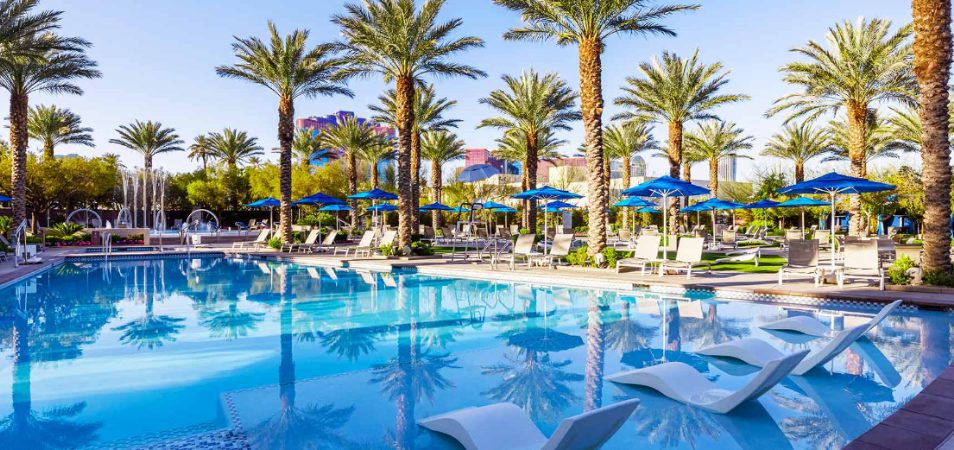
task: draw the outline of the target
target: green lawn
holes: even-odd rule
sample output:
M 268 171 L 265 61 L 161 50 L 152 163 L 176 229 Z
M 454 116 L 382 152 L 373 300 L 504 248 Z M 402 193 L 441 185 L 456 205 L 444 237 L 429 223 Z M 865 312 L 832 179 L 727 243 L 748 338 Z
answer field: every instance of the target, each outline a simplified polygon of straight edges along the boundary
M 779 256 L 764 256 L 759 258 L 759 266 L 755 266 L 754 261 L 738 262 L 732 262 L 716 264 L 712 265 L 713 270 L 742 272 L 749 273 L 777 273 L 786 262 L 784 258 Z M 711 261 L 725 256 L 718 254 L 704 253 L 703 260 Z

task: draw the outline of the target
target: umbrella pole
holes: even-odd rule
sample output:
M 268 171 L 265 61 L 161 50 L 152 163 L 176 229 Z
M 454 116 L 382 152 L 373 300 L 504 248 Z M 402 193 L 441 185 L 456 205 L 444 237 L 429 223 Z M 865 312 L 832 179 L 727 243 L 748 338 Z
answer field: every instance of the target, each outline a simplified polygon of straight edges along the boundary
M 274 225 L 273 212 L 274 207 L 269 207 L 270 211 L 270 215 L 269 226 L 274 229 Z
M 804 208 L 802 208 L 801 213 L 801 230 L 803 234 L 803 238 L 804 237 L 805 223 L 805 213 Z
M 669 236 L 668 229 L 668 193 L 664 192 L 663 199 L 663 230 L 664 234 L 663 239 L 664 244 L 663 249 L 664 255 L 663 260 L 668 259 L 668 240 Z
M 836 219 L 835 210 L 836 195 L 835 191 L 830 191 L 831 199 L 831 227 L 830 231 L 831 247 L 831 267 L 835 267 L 835 259 L 836 255 L 835 244 L 836 241 L 835 236 L 835 223 Z
M 715 209 L 711 209 L 712 219 L 712 242 L 714 245 L 716 238 L 716 220 Z

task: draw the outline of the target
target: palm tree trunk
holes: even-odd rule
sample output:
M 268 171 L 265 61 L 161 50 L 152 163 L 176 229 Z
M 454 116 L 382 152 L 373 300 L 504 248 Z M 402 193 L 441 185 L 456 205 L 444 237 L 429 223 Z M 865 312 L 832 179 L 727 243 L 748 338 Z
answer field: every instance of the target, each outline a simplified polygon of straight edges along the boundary
M 950 272 L 952 268 L 950 253 L 951 180 L 950 151 L 948 134 L 949 124 L 949 96 L 948 92 L 949 72 L 952 60 L 951 11 L 951 2 L 947 0 L 913 0 L 912 4 L 915 35 L 913 48 L 914 54 L 914 70 L 920 89 L 920 117 L 922 125 L 921 148 L 923 166 L 922 179 L 925 190 L 925 206 L 923 235 L 925 254 L 923 260 L 924 270 Z
M 848 132 L 849 136 L 848 149 L 852 176 L 859 177 L 864 177 L 866 158 L 866 139 L 867 105 L 859 105 L 849 101 L 846 106 L 848 118 Z M 850 216 L 849 227 L 849 235 L 858 235 L 861 230 L 861 200 L 859 195 L 849 195 L 849 212 Z
M 143 217 L 142 228 L 148 228 L 149 202 L 150 175 L 152 170 L 153 162 L 151 153 L 144 154 L 143 179 L 142 200 L 142 204 L 143 212 L 142 210 Z
M 441 202 L 442 192 L 442 168 L 439 161 L 431 161 L 431 167 L 432 183 L 434 198 L 434 202 Z M 435 210 L 431 212 L 432 218 L 432 226 L 435 231 L 442 226 L 442 212 Z
M 396 108 L 396 119 L 398 131 L 398 153 L 397 157 L 398 165 L 397 183 L 398 197 L 398 248 L 410 246 L 412 234 L 413 194 L 411 183 L 412 179 L 410 175 L 411 171 L 412 148 L 414 113 L 414 78 L 407 76 L 397 77 L 395 98 Z
M 632 166 L 630 157 L 628 156 L 622 158 L 622 190 L 624 191 L 630 188 Z M 622 219 L 622 225 L 624 229 L 630 229 L 630 215 L 624 211 Z
M 379 182 L 378 163 L 380 162 L 374 161 L 368 161 L 371 165 L 370 170 L 370 178 L 372 189 L 377 189 L 379 186 Z
M 347 172 L 349 195 L 357 194 L 357 162 L 355 153 L 351 149 L 347 153 Z M 353 200 L 349 201 L 351 209 L 349 213 L 352 230 L 356 230 L 358 223 L 358 208 L 357 201 Z M 376 172 L 376 168 L 371 169 Z
M 13 227 L 18 226 L 26 217 L 26 170 L 28 135 L 27 127 L 28 113 L 28 94 L 11 94 L 10 101 L 10 132 L 11 164 L 11 185 L 13 221 Z
M 412 134 L 411 141 L 411 158 L 410 169 L 411 181 L 410 179 L 412 193 L 411 198 L 412 202 L 411 227 L 414 233 L 418 232 L 419 215 L 417 213 L 420 207 L 420 181 L 421 159 L 421 134 L 418 129 Z
M 685 162 L 682 166 L 682 172 L 681 179 L 686 181 L 690 181 L 691 182 L 692 175 L 691 171 L 692 165 L 690 162 Z
M 538 152 L 539 136 L 535 133 L 527 135 L 527 151 L 525 163 L 526 181 L 524 190 L 536 189 L 537 180 L 538 160 Z M 526 220 L 525 226 L 531 234 L 535 234 L 537 230 L 537 217 L 536 212 L 537 202 L 532 200 L 524 202 L 524 208 Z
M 292 219 L 291 208 L 292 184 L 292 144 L 294 133 L 294 104 L 292 98 L 281 98 L 279 104 L 278 112 L 279 116 L 278 130 L 280 149 L 279 165 L 280 169 L 280 232 L 285 243 L 293 242 L 291 223 Z
M 805 165 L 804 161 L 795 161 L 795 183 L 799 183 L 804 181 L 804 165 Z
M 673 121 L 668 123 L 668 143 L 667 154 L 670 167 L 670 176 L 674 178 L 679 178 L 681 167 L 684 171 L 684 179 L 691 182 L 691 167 L 687 166 L 683 168 L 682 165 L 683 129 L 683 122 Z M 669 217 L 676 218 L 678 214 L 677 206 L 679 199 L 674 197 L 669 199 Z
M 43 158 L 46 160 L 52 160 L 54 157 L 54 142 L 50 139 L 45 139 L 43 149 Z
M 601 54 L 604 46 L 599 39 L 585 39 L 580 42 L 579 49 L 580 91 L 581 109 L 585 134 L 586 153 L 586 162 L 589 174 L 588 181 L 588 254 L 593 255 L 602 252 L 606 244 L 606 212 L 608 205 L 608 188 L 603 173 L 604 154 L 602 136 L 602 113 L 604 108 L 602 93 L 602 73 Z
M 718 179 L 718 168 L 719 160 L 716 158 L 711 158 L 709 161 L 709 188 L 711 192 L 711 197 L 717 197 L 718 195 L 719 180 Z

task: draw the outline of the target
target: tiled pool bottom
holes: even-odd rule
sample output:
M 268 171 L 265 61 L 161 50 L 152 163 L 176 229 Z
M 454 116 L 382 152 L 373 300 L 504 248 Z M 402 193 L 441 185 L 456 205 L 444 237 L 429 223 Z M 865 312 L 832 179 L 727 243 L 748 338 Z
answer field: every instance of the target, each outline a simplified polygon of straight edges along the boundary
M 762 398 L 729 415 L 708 414 L 665 399 L 651 391 L 616 386 L 603 378 L 619 370 L 677 360 L 696 366 L 723 387 L 739 386 L 753 374 L 748 366 L 703 358 L 693 353 L 698 347 L 742 336 L 762 337 L 787 350 L 818 344 L 768 335 L 757 324 L 800 312 L 778 306 L 721 300 L 698 292 L 685 299 L 639 292 L 625 293 L 429 277 L 410 274 L 371 274 L 259 261 L 209 259 L 67 263 L 32 280 L 0 290 L 0 448 L 175 448 L 173 444 L 187 442 L 215 448 L 224 443 L 240 448 L 455 448 L 449 440 L 415 427 L 414 419 L 460 407 L 508 400 L 522 406 L 548 434 L 562 417 L 631 397 L 641 398 L 643 405 L 606 448 L 837 448 L 864 432 L 933 380 L 951 362 L 951 314 L 906 310 L 894 316 L 825 368 L 803 377 L 790 377 Z M 819 317 L 837 316 L 836 326 L 850 326 L 876 311 L 871 307 L 844 315 L 836 311 L 819 311 Z

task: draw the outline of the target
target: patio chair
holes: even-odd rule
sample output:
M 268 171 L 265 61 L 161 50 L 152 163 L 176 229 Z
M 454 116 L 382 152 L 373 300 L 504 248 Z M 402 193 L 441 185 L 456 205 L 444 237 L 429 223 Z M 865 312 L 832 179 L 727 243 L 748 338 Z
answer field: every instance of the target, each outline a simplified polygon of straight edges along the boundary
M 355 256 L 358 256 L 359 251 L 370 253 L 374 239 L 377 231 L 371 230 L 364 232 L 361 239 L 355 247 L 345 247 L 335 248 L 333 255 L 337 255 L 339 250 L 344 251 L 344 255 L 348 256 L 353 249 Z
M 338 234 L 338 230 L 331 230 L 320 243 L 309 246 L 304 246 L 300 247 L 300 252 L 316 253 L 326 251 L 333 251 L 338 247 L 334 244 Z
M 821 337 L 834 337 L 839 331 L 833 330 L 826 324 L 813 317 L 805 315 L 799 315 L 760 325 L 759 328 L 770 330 L 780 330 L 800 333 L 812 336 Z M 903 303 L 900 299 L 886 305 L 874 316 L 868 321 L 863 324 L 867 326 L 866 332 L 876 326 Z
M 727 357 L 741 360 L 748 364 L 759 367 L 765 367 L 781 358 L 786 357 L 783 353 L 765 341 L 757 338 L 749 337 L 703 348 L 696 352 L 708 356 Z M 803 375 L 814 368 L 823 365 L 831 360 L 850 346 L 866 332 L 868 328 L 867 324 L 857 326 L 840 331 L 822 347 L 816 350 L 803 352 L 808 354 L 791 369 L 791 373 L 797 375 Z
M 813 239 L 819 242 L 819 248 L 823 249 L 831 247 L 831 235 L 830 230 L 816 230 L 813 235 Z
M 630 399 L 564 419 L 549 439 L 539 430 L 524 410 L 512 403 L 498 403 L 480 407 L 470 407 L 422 419 L 417 422 L 419 426 L 453 437 L 467 450 L 526 449 L 566 450 L 573 449 L 598 449 L 608 441 L 628 419 L 639 403 L 639 399 Z
M 421 226 L 422 236 L 423 236 L 421 240 L 432 243 L 436 242 L 436 236 L 433 228 L 429 226 L 423 225 Z
M 708 266 L 708 272 L 711 272 L 711 262 L 702 260 L 702 256 L 704 244 L 704 238 L 684 238 L 679 240 L 675 261 L 665 260 L 661 261 L 659 268 L 659 276 L 662 277 L 667 269 L 678 271 L 686 271 L 686 279 L 691 279 L 692 269 L 703 265 Z
M 843 267 L 836 272 L 838 279 L 838 286 L 842 287 L 846 278 L 855 279 L 873 280 L 878 282 L 880 290 L 884 290 L 885 278 L 885 274 L 880 262 L 878 251 L 878 240 L 868 240 L 862 241 L 847 242 L 845 246 Z
M 286 249 L 290 254 L 294 250 L 299 250 L 304 247 L 310 247 L 316 244 L 319 234 L 319 230 L 311 230 L 302 243 L 283 243 L 280 251 L 285 253 Z
M 519 235 L 519 226 L 515 224 L 511 224 L 509 228 L 510 228 L 510 231 L 511 235 Z
M 535 234 L 521 234 L 518 237 L 516 242 L 513 247 L 509 264 L 510 270 L 514 270 L 516 262 L 518 258 L 524 258 L 527 262 L 529 268 L 532 264 L 533 258 L 543 255 L 542 254 L 533 250 L 533 246 L 535 239 Z
M 387 230 L 383 235 L 380 241 L 375 245 L 371 246 L 370 245 L 366 251 L 369 257 L 376 252 L 380 254 L 380 248 L 386 246 L 393 246 L 395 242 L 397 234 L 397 231 L 393 230 Z M 358 252 L 366 252 L 363 248 L 362 250 L 356 250 L 356 256 Z
M 253 229 L 257 229 L 258 227 L 257 219 L 252 218 L 248 223 L 248 227 L 250 230 Z
M 272 230 L 266 229 L 260 231 L 259 235 L 253 241 L 239 242 L 233 242 L 231 248 L 236 249 L 236 248 L 240 249 L 255 248 L 263 245 L 267 245 L 269 236 Z
M 632 242 L 632 235 L 630 229 L 620 228 L 618 231 L 617 238 L 614 243 L 613 243 L 615 248 L 616 244 L 621 244 L 625 246 L 629 246 Z
M 728 413 L 746 401 L 757 398 L 768 391 L 792 371 L 808 353 L 808 349 L 769 361 L 749 382 L 737 390 L 732 391 L 720 388 L 691 366 L 680 362 L 669 362 L 645 368 L 627 371 L 609 376 L 607 380 L 617 383 L 649 387 L 674 400 L 709 411 L 722 414 Z
M 721 249 L 731 248 L 732 249 L 738 249 L 738 235 L 736 231 L 726 229 L 722 231 L 721 241 L 719 247 Z
M 550 268 L 555 268 L 555 263 L 567 257 L 573 242 L 574 236 L 573 234 L 557 234 L 553 239 L 548 253 L 537 258 L 537 260 L 541 263 L 545 261 Z
M 249 229 L 249 225 L 245 223 L 240 221 L 236 221 L 234 224 L 236 228 L 240 231 L 245 231 Z
M 779 278 L 778 283 L 782 285 L 787 274 L 792 275 L 813 278 L 815 285 L 819 285 L 821 272 L 818 266 L 819 252 L 819 243 L 815 240 L 809 240 L 799 239 L 797 240 L 790 240 L 788 248 L 788 256 L 786 264 L 781 267 L 778 273 Z
M 660 262 L 661 260 L 658 256 L 660 248 L 660 236 L 644 235 L 638 238 L 633 257 L 617 260 L 616 271 L 619 274 L 622 267 L 639 267 L 641 271 L 641 275 L 645 275 L 647 265 Z
M 804 240 L 804 233 L 799 229 L 790 229 L 785 231 L 783 246 L 788 246 L 790 241 L 795 240 Z

